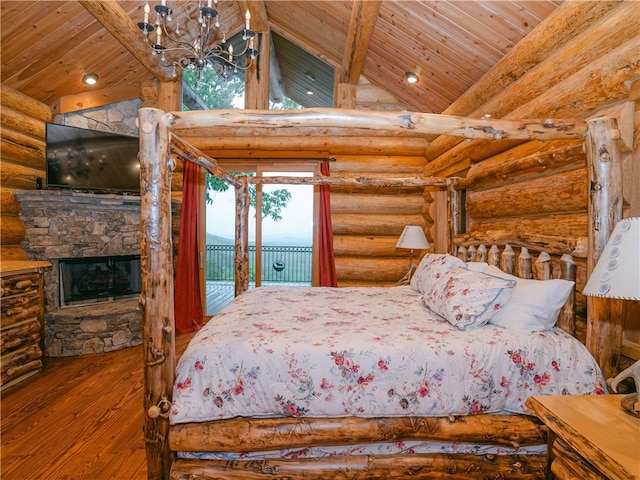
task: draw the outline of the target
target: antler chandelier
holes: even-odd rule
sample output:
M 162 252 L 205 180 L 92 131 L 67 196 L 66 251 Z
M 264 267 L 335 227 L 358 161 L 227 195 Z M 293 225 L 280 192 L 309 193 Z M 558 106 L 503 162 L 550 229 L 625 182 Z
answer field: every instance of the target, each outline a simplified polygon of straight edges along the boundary
M 250 14 L 247 9 L 245 16 L 245 27 L 242 31 L 242 38 L 245 42 L 245 48 L 241 53 L 234 53 L 231 43 L 225 50 L 226 38 L 226 29 L 220 22 L 218 11 L 214 8 L 218 0 L 207 0 L 206 7 L 202 1 L 198 0 L 198 18 L 193 20 L 185 8 L 180 16 L 184 21 L 182 29 L 180 23 L 181 19 L 177 19 L 174 26 L 172 18 L 173 10 L 166 5 L 166 0 L 162 0 L 160 5 L 155 5 L 156 18 L 154 24 L 149 23 L 150 8 L 148 1 L 144 7 L 144 19 L 136 25 L 142 30 L 145 43 L 150 47 L 153 55 L 159 55 L 162 66 L 173 66 L 173 75 L 177 77 L 178 71 L 193 65 L 197 71 L 198 80 L 204 69 L 209 65 L 226 80 L 239 70 L 247 70 L 258 55 L 258 51 L 254 47 L 255 32 L 250 29 Z M 241 66 L 240 59 L 246 55 L 249 59 L 245 66 Z M 222 33 L 221 42 L 217 42 L 217 33 Z M 177 57 L 177 60 L 167 60 L 168 53 L 172 59 Z M 195 32 L 195 38 L 190 37 Z

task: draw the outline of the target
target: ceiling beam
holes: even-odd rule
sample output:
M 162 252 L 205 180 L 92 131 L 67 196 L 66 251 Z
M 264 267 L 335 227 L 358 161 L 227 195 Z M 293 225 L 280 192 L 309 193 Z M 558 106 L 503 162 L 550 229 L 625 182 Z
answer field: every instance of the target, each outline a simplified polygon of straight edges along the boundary
M 202 98 L 185 82 L 183 84 L 183 103 L 191 110 L 206 110 L 211 109 Z
M 165 82 L 178 80 L 173 75 L 172 70 L 162 66 L 155 62 L 151 57 L 149 49 L 142 40 L 140 31 L 133 21 L 115 0 L 79 0 L 79 3 L 121 43 L 138 61 L 145 68 L 158 79 Z
M 339 83 L 344 83 L 354 85 L 358 82 L 363 69 L 370 42 L 378 16 L 382 0 L 354 0 L 352 8 L 351 16 L 342 65 L 338 79 Z
M 269 59 L 269 97 L 272 102 L 277 103 L 282 103 L 286 95 L 278 61 L 273 43 L 272 35 L 269 35 L 269 50 L 270 54 Z M 257 1 L 243 0 L 238 0 L 238 6 L 243 16 L 247 10 L 251 13 L 251 29 L 257 32 L 270 32 L 271 27 L 268 17 L 264 0 Z
M 269 97 L 271 102 L 276 103 L 283 103 L 286 96 L 284 81 L 283 81 L 272 35 L 270 35 L 269 80 Z

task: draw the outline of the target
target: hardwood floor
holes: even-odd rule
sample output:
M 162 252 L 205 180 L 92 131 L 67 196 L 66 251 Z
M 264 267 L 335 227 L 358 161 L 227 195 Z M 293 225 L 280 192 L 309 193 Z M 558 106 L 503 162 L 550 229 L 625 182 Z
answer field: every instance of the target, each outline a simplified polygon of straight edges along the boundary
M 72 358 L 47 359 L 44 371 L 21 384 L 1 393 L 1 428 L 0 477 L 5 480 L 146 480 L 146 464 L 142 430 L 143 420 L 143 391 L 142 346 L 109 353 Z M 176 340 L 177 356 L 183 351 L 193 334 L 179 334 Z

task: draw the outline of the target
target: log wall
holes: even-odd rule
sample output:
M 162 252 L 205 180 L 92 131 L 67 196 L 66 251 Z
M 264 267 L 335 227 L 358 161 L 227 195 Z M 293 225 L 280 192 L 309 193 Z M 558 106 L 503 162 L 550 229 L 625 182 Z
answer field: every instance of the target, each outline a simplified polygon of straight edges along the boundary
M 19 216 L 21 206 L 13 194 L 13 189 L 36 189 L 37 181 L 45 181 L 45 125 L 53 116 L 48 106 L 2 84 L 0 90 L 0 219 L 0 261 L 19 260 L 27 260 L 27 253 L 20 247 L 20 243 L 25 237 L 25 227 Z
M 393 285 L 404 276 L 409 267 L 409 251 L 395 248 L 395 244 L 405 225 L 411 224 L 424 225 L 423 187 L 405 187 L 335 186 L 331 188 L 331 207 L 334 236 L 334 248 L 339 286 L 366 285 Z M 396 178 L 421 177 L 425 166 L 424 151 L 429 142 L 422 138 L 401 139 L 390 137 L 383 138 L 345 135 L 344 131 L 339 135 L 308 137 L 284 137 L 275 130 L 271 137 L 239 136 L 240 130 L 235 130 L 236 136 L 220 136 L 226 134 L 232 135 L 234 131 L 217 128 L 214 143 L 209 135 L 188 137 L 188 142 L 213 158 L 220 160 L 231 157 L 260 159 L 260 155 L 267 155 L 271 158 L 283 158 L 308 159 L 318 158 L 320 151 L 322 157 L 336 159 L 330 163 L 331 176 Z M 236 147 L 226 151 L 227 146 Z
M 558 10 L 571 10 L 574 16 L 584 19 L 588 27 L 576 36 L 560 39 L 543 57 L 534 53 L 541 46 L 530 41 L 537 35 L 531 35 L 519 44 L 481 80 L 442 113 L 454 115 L 489 116 L 503 118 L 542 118 L 560 115 L 588 119 L 604 116 L 616 117 L 621 134 L 623 180 L 623 217 L 638 215 L 639 203 L 637 189 L 640 157 L 638 153 L 638 116 L 635 105 L 638 95 L 637 79 L 640 75 L 640 33 L 636 27 L 640 19 L 640 9 L 635 2 L 625 2 L 596 11 L 586 3 L 569 2 Z M 427 164 L 424 175 L 460 176 L 467 198 L 466 231 L 471 236 L 486 232 L 510 231 L 513 235 L 551 235 L 578 241 L 588 236 L 587 209 L 589 186 L 585 155 L 580 142 L 569 140 L 546 142 L 490 142 L 483 140 L 464 141 L 458 138 L 442 136 L 433 138 L 426 152 Z M 585 340 L 586 298 L 577 293 L 578 337 Z M 581 292 L 589 274 L 585 256 L 574 256 L 577 266 L 577 291 Z M 546 32 L 547 39 L 561 34 L 559 17 L 551 17 L 533 32 Z M 540 62 L 531 64 L 514 76 L 499 73 L 516 64 L 518 58 L 539 58 Z M 624 353 L 638 357 L 639 350 L 628 341 Z M 433 199 L 428 189 L 424 196 L 428 205 Z M 629 333 L 628 339 L 639 336 L 635 330 Z M 638 310 L 637 302 L 626 310 Z M 628 312 L 628 325 L 633 314 Z
M 339 286 L 370 285 L 393 285 L 405 275 L 409 268 L 409 251 L 394 247 L 405 225 L 424 225 L 422 187 L 406 188 L 383 187 L 377 188 L 362 188 L 331 186 L 331 206 L 336 270 Z M 396 155 L 335 155 L 336 161 L 331 164 L 331 174 L 357 177 L 365 172 L 367 176 L 394 177 L 419 177 L 425 165 L 424 156 L 403 155 L 399 149 Z

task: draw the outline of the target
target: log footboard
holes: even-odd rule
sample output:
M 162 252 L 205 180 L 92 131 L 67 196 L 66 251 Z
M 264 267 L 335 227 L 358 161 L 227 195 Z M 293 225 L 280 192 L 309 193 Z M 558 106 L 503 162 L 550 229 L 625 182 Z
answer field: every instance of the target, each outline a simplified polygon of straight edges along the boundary
M 546 436 L 541 423 L 536 417 L 524 415 L 481 414 L 476 416 L 372 418 L 351 417 L 339 418 L 239 418 L 206 422 L 172 425 L 169 436 L 169 443 L 172 451 L 183 452 L 247 452 L 318 446 L 353 445 L 367 443 L 383 443 L 414 440 L 484 444 L 515 448 L 546 443 Z
M 250 452 L 290 448 L 303 450 L 308 446 L 351 445 L 368 443 L 399 442 L 415 440 L 480 444 L 513 448 L 546 444 L 546 430 L 535 416 L 486 414 L 466 417 L 338 418 L 279 418 L 257 419 L 241 418 L 208 422 L 175 425 L 171 427 L 169 441 L 171 450 L 181 452 Z M 175 480 L 198 479 L 310 479 L 354 479 L 435 478 L 458 479 L 485 478 L 534 479 L 543 478 L 547 455 L 529 454 L 482 455 L 433 453 L 423 454 L 408 453 L 403 455 L 341 455 L 319 458 L 301 458 L 246 460 L 196 460 L 179 458 L 174 461 L 170 478 Z
M 369 479 L 373 480 L 414 479 L 440 479 L 459 480 L 495 478 L 521 480 L 531 480 L 543 478 L 546 464 L 546 455 L 494 455 L 440 454 L 417 454 L 411 455 L 359 456 L 340 456 L 315 459 L 290 459 L 238 461 L 192 460 L 178 459 L 174 461 L 170 476 L 171 480 L 257 480 L 261 479 L 284 480 L 310 480 L 339 479 L 344 480 Z

